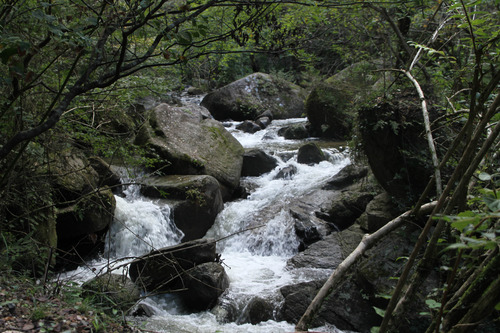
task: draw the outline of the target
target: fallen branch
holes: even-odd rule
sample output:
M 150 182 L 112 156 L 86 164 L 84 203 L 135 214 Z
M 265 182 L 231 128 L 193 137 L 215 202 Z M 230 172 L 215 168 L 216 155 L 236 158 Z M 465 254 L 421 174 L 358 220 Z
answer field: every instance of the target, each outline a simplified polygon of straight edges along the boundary
M 310 304 L 306 311 L 297 324 L 295 328 L 296 332 L 306 331 L 315 314 L 318 312 L 324 300 L 331 292 L 333 288 L 339 281 L 347 271 L 367 250 L 371 248 L 384 236 L 396 229 L 404 223 L 406 219 L 410 216 L 412 211 L 407 211 L 401 215 L 386 224 L 371 235 L 365 234 L 357 247 L 332 273 Z M 424 205 L 420 208 L 419 213 L 424 214 L 428 214 L 433 210 L 437 203 L 436 201 Z

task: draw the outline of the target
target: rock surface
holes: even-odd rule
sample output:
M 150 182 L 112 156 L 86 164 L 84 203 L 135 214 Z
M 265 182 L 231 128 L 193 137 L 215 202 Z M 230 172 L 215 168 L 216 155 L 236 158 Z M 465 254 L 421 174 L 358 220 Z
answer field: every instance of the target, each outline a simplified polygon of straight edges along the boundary
M 203 237 L 213 224 L 217 215 L 223 208 L 223 201 L 220 186 L 215 178 L 207 175 L 172 175 L 168 176 L 148 178 L 141 181 L 141 193 L 147 197 L 167 200 L 168 203 L 172 210 L 176 225 L 184 234 L 183 242 L 193 240 Z
M 321 148 L 315 143 L 311 142 L 300 147 L 298 151 L 297 160 L 298 163 L 307 164 L 309 165 L 316 164 L 327 159 Z
M 279 80 L 267 74 L 261 73 L 254 73 L 230 84 L 207 94 L 200 104 L 208 109 L 215 119 L 220 120 L 224 120 L 231 119 L 237 121 L 250 120 L 254 120 L 265 111 L 272 110 L 272 116 L 276 119 L 282 119 L 300 117 L 304 114 L 304 95 L 301 88 L 293 84 L 283 80 Z
M 148 121 L 140 130 L 135 141 L 139 145 L 153 149 L 164 161 L 157 167 L 162 167 L 161 171 L 167 174 L 207 174 L 217 179 L 222 186 L 224 199 L 229 198 L 239 183 L 244 151 L 240 143 L 216 120 L 203 118 L 201 107 L 193 104 L 177 107 L 161 104 L 152 110 Z
M 269 155 L 265 152 L 259 149 L 251 149 L 244 152 L 243 158 L 243 164 L 241 174 L 241 176 L 259 176 L 265 173 L 272 171 L 278 164 L 277 159 Z
M 372 91 L 374 85 L 381 75 L 374 71 L 378 66 L 365 62 L 361 62 L 353 65 L 341 71 L 313 88 L 306 100 L 305 106 L 308 119 L 311 124 L 311 130 L 315 136 L 327 137 L 336 139 L 345 140 L 350 138 L 355 116 L 355 110 L 358 104 L 362 104 L 364 100 L 369 99 L 369 95 Z

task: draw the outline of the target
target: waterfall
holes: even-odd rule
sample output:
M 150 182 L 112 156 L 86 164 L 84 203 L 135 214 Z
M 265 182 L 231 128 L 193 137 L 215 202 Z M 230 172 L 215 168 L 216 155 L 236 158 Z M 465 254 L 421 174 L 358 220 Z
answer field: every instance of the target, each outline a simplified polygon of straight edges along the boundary
M 300 198 L 321 187 L 332 176 L 349 163 L 349 159 L 335 148 L 322 148 L 330 159 L 312 166 L 296 163 L 296 151 L 303 141 L 285 140 L 277 134 L 279 128 L 294 123 L 307 121 L 302 119 L 274 120 L 268 128 L 251 135 L 236 130 L 237 122 L 229 122 L 225 124 L 230 132 L 247 148 L 261 148 L 278 160 L 278 166 L 270 172 L 259 177 L 245 177 L 242 181 L 254 188 L 247 198 L 227 203 L 206 236 L 222 240 L 216 244 L 230 281 L 230 287 L 220 298 L 220 304 L 212 312 L 186 313 L 174 295 L 148 297 L 142 301 L 155 311 L 155 315 L 149 318 L 128 318 L 145 329 L 160 332 L 212 333 L 216 332 L 247 333 L 277 333 L 294 331 L 294 324 L 270 320 L 254 325 L 246 323 L 244 319 L 248 303 L 257 296 L 276 307 L 283 301 L 278 289 L 283 286 L 327 276 L 330 271 L 318 269 L 289 269 L 286 262 L 297 252 L 299 240 L 294 231 L 294 221 L 288 208 Z M 106 267 L 110 261 L 139 256 L 152 250 L 179 243 L 184 236 L 172 220 L 169 206 L 143 197 L 136 186 L 129 186 L 124 193 L 125 197 L 116 196 L 116 208 L 114 222 L 110 228 L 104 258 L 88 265 L 92 267 Z M 275 178 L 279 171 L 286 166 L 292 166 L 297 170 L 293 177 Z M 321 332 L 340 332 L 333 327 L 321 327 Z

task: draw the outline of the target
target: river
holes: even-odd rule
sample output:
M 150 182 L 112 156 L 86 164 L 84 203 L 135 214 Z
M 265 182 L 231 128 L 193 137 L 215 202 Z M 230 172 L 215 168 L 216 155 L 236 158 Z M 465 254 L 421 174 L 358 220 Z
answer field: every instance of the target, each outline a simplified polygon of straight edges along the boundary
M 305 118 L 283 120 L 274 120 L 269 127 L 254 134 L 244 133 L 236 129 L 237 122 L 228 122 L 224 124 L 245 148 L 259 148 L 276 157 L 280 164 L 273 170 L 259 177 L 244 177 L 241 182 L 251 190 L 247 198 L 226 203 L 206 237 L 218 239 L 233 235 L 217 243 L 217 250 L 220 254 L 230 281 L 230 288 L 221 296 L 218 306 L 212 311 L 187 313 L 172 295 L 147 297 L 142 301 L 156 313 L 151 317 L 131 317 L 127 319 L 143 329 L 168 333 L 213 333 L 217 332 L 238 333 L 271 333 L 294 332 L 294 325 L 283 321 L 270 320 L 253 325 L 246 322 L 247 306 L 253 298 L 258 297 L 273 305 L 276 314 L 283 299 L 278 289 L 283 286 L 327 276 L 332 271 L 321 269 L 290 269 L 287 265 L 287 260 L 297 253 L 299 241 L 294 231 L 293 221 L 288 208 L 295 200 L 322 186 L 335 174 L 350 162 L 348 157 L 338 149 L 338 144 L 321 144 L 329 159 L 312 166 L 296 163 L 297 149 L 304 141 L 286 140 L 276 134 L 280 128 L 295 123 L 306 122 Z M 73 278 L 84 280 L 92 276 L 92 272 L 120 259 L 138 256 L 155 249 L 179 243 L 183 235 L 171 218 L 170 209 L 140 195 L 136 187 L 130 185 L 125 192 L 125 197 L 116 196 L 117 204 L 114 218 L 121 223 L 114 223 L 110 229 L 105 254 L 101 260 L 94 261 L 72 273 Z M 290 179 L 274 179 L 280 169 L 290 165 L 296 166 L 298 172 Z M 324 332 L 341 332 L 334 327 L 324 326 L 313 330 Z

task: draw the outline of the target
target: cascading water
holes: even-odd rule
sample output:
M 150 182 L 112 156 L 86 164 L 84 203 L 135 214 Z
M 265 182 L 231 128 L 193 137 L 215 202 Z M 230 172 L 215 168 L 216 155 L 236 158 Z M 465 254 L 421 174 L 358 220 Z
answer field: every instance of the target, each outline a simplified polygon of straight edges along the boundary
M 254 134 L 243 133 L 235 129 L 236 123 L 226 123 L 228 130 L 247 148 L 259 148 L 276 157 L 279 164 L 274 170 L 260 177 L 246 177 L 242 180 L 253 190 L 246 199 L 226 203 L 223 211 L 219 214 L 213 227 L 208 231 L 207 236 L 219 239 L 217 246 L 230 280 L 230 287 L 220 298 L 220 304 L 212 311 L 196 313 L 186 313 L 173 296 L 159 296 L 149 297 L 142 301 L 155 311 L 155 315 L 148 318 L 129 318 L 143 328 L 157 332 L 197 333 L 233 332 L 264 333 L 294 332 L 294 325 L 286 322 L 266 321 L 254 325 L 247 323 L 246 316 L 248 304 L 257 297 L 278 308 L 282 298 L 279 292 L 279 287 L 326 276 L 331 272 L 320 269 L 287 269 L 287 262 L 297 251 L 299 240 L 295 234 L 293 219 L 290 215 L 289 206 L 299 198 L 320 187 L 350 161 L 335 148 L 322 148 L 329 156 L 329 160 L 312 166 L 296 163 L 296 151 L 303 142 L 284 139 L 276 134 L 279 128 L 294 123 L 305 122 L 305 119 L 274 120 L 269 127 Z M 110 229 L 105 254 L 106 259 L 91 263 L 94 271 L 122 258 L 139 256 L 155 249 L 179 243 L 183 235 L 170 218 L 169 208 L 142 197 L 134 186 L 129 186 L 124 198 L 116 196 L 115 221 Z M 296 170 L 293 177 L 275 178 L 281 168 L 292 165 Z M 321 332 L 339 332 L 333 327 L 321 327 Z M 90 270 L 81 268 L 80 273 Z

